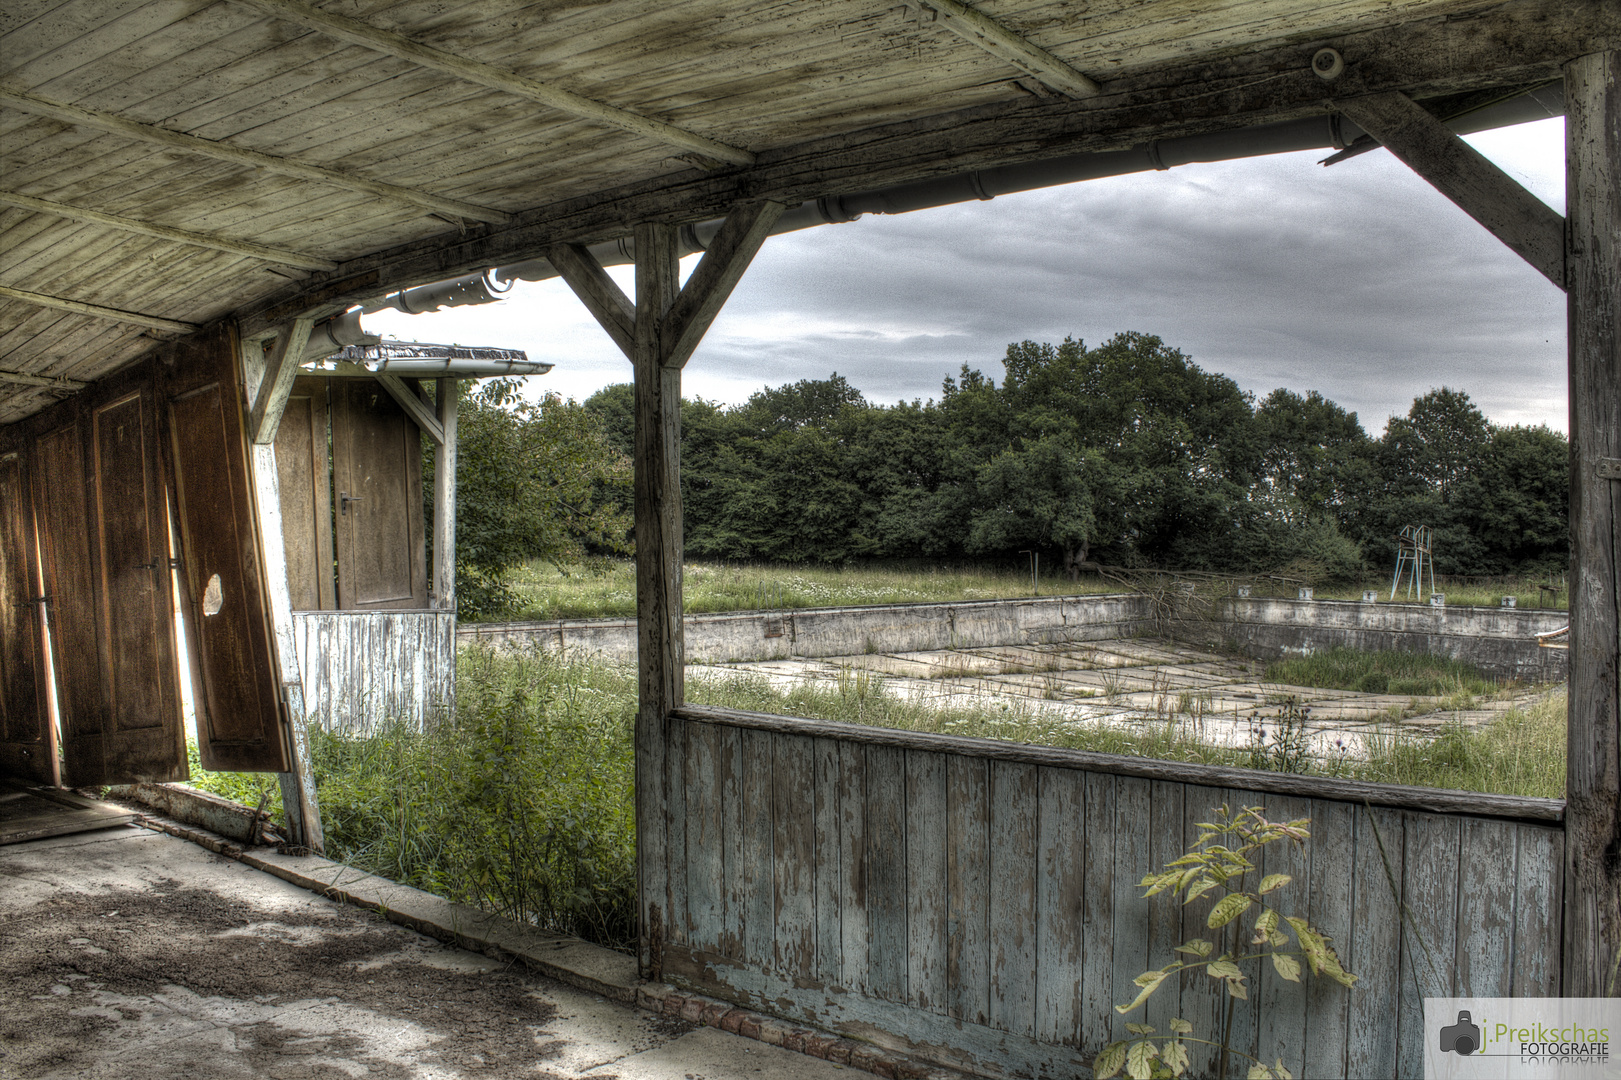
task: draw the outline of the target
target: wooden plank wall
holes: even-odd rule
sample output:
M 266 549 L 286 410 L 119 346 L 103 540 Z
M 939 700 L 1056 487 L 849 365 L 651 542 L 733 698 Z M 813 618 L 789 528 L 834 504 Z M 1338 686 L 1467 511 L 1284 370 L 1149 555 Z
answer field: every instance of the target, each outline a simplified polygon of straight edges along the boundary
M 1189 783 L 965 753 L 959 745 L 940 751 L 807 734 L 676 716 L 668 724 L 666 789 L 670 827 L 661 975 L 677 985 L 988 1076 L 1081 1077 L 1102 1045 L 1126 1036 L 1125 1022 L 1189 1019 L 1199 1037 L 1213 1037 L 1220 995 L 1202 973 L 1161 989 L 1143 1014 L 1121 1017 L 1111 1006 L 1132 999 L 1134 975 L 1170 962 L 1178 942 L 1203 935 L 1210 901 L 1143 900 L 1137 881 L 1182 852 L 1217 805 L 1261 805 L 1273 819 L 1311 818 L 1313 838 L 1305 847 L 1270 851 L 1262 872 L 1293 874 L 1294 883 L 1276 895 L 1285 914 L 1304 914 L 1333 937 L 1348 968 L 1363 978 L 1350 992 L 1330 983 L 1291 984 L 1257 970 L 1235 1017 L 1235 1045 L 1269 1061 L 1280 1056 L 1296 1077 L 1389 1077 L 1421 1074 L 1422 1000 L 1425 995 L 1557 995 L 1563 830 L 1555 822 L 1439 813 Z M 1195 1057 L 1193 1075 L 1213 1075 L 1214 1061 Z
M 403 612 L 321 611 L 292 613 L 296 644 L 307 710 L 326 730 L 352 735 L 366 735 L 386 720 L 401 719 L 418 731 L 453 713 L 455 678 L 455 614 L 448 611 Z

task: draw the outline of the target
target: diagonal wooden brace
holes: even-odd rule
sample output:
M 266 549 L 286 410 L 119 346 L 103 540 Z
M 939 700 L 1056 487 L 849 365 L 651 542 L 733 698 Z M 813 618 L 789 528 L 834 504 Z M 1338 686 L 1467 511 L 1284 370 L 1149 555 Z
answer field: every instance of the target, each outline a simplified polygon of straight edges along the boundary
M 286 405 L 313 327 L 313 318 L 298 317 L 281 327 L 253 404 L 248 426 L 251 444 L 266 445 L 273 443 L 281 417 Z
M 1337 101 L 1341 112 L 1388 148 L 1391 152 L 1560 288 L 1566 288 L 1563 218 L 1400 91 Z

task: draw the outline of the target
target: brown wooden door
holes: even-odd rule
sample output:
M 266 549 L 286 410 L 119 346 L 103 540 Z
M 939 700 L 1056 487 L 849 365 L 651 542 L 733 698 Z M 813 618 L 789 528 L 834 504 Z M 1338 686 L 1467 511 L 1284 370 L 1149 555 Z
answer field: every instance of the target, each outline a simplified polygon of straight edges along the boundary
M 35 434 L 32 456 L 34 501 L 49 624 L 58 718 L 63 740 L 63 781 L 71 786 L 102 783 L 106 777 L 104 735 L 106 704 L 98 640 L 91 507 L 85 462 L 86 425 L 78 399 L 57 405 L 34 419 L 29 426 Z
M 166 406 L 167 440 L 185 600 L 189 607 L 188 636 L 200 684 L 193 687 L 199 757 L 206 770 L 288 772 L 279 687 L 259 555 L 234 334 L 224 330 L 188 340 L 176 349 L 175 361 L 159 383 Z
M 296 379 L 276 434 L 275 445 L 282 526 L 291 608 L 296 611 L 325 610 L 336 608 L 329 437 L 328 378 L 302 377 Z
M 22 777 L 45 784 L 54 781 L 54 741 L 51 736 L 42 626 L 43 601 L 39 592 L 32 501 L 21 425 L 0 430 L 0 774 Z
M 335 379 L 331 389 L 332 409 L 333 491 L 338 572 L 337 587 L 338 607 L 346 609 L 424 608 L 428 607 L 421 470 L 421 437 L 414 423 L 380 385 L 369 379 Z
M 155 396 L 147 364 L 106 386 L 89 404 L 89 476 L 92 499 L 92 546 L 95 559 L 98 639 L 103 678 L 104 708 L 99 732 L 80 731 L 77 739 L 64 739 L 64 770 L 70 784 L 171 781 L 188 777 L 183 723 L 180 711 L 174 633 L 168 518 L 159 456 Z

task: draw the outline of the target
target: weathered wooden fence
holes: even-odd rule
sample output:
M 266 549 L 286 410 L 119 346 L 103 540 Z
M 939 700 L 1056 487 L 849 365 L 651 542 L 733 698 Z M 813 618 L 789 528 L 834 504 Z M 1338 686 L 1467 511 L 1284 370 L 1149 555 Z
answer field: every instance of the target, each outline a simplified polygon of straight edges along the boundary
M 454 710 L 455 664 L 455 614 L 448 611 L 295 611 L 292 618 L 307 711 L 326 730 L 358 735 L 369 733 L 381 722 L 400 719 L 419 731 Z
M 1204 935 L 1209 902 L 1141 897 L 1138 880 L 1185 850 L 1215 806 L 1261 805 L 1271 819 L 1311 818 L 1312 840 L 1302 848 L 1273 845 L 1262 872 L 1294 875 L 1277 906 L 1304 915 L 1332 936 L 1347 968 L 1362 977 L 1351 991 L 1329 982 L 1287 983 L 1270 969 L 1255 972 L 1235 1018 L 1234 1046 L 1267 1061 L 1280 1057 L 1297 1077 L 1390 1077 L 1422 1074 L 1422 998 L 1435 995 L 1548 996 L 1559 993 L 1562 802 L 1389 787 L 806 721 L 684 705 L 666 722 L 664 745 L 645 762 L 663 780 L 664 820 L 641 834 L 654 975 L 684 987 L 988 1076 L 1082 1077 L 1101 1046 L 1126 1035 L 1125 1022 L 1186 1018 L 1200 1037 L 1216 1038 L 1221 985 L 1201 973 L 1161 988 L 1143 1013 L 1123 1018 L 1112 1007 L 1134 997 L 1133 976 L 1170 962 L 1180 941 Z M 1212 1075 L 1215 1063 L 1195 1058 L 1194 1075 Z

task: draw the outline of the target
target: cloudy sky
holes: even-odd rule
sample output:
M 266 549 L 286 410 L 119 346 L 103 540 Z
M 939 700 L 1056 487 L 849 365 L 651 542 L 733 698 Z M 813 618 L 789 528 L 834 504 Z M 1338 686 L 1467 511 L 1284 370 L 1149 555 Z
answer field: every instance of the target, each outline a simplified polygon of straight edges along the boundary
M 1564 294 L 1389 154 L 1377 150 L 1326 169 L 1316 164 L 1327 152 L 1307 152 L 1098 180 L 957 206 L 817 228 L 770 239 L 685 370 L 685 394 L 736 403 L 763 386 L 841 373 L 874 402 L 938 397 L 942 380 L 968 364 L 1000 380 L 1006 344 L 1023 339 L 1057 342 L 1070 335 L 1094 345 L 1123 329 L 1150 332 L 1260 397 L 1276 387 L 1319 391 L 1355 412 L 1372 435 L 1423 392 L 1444 385 L 1465 390 L 1493 421 L 1566 427 Z M 628 364 L 560 281 L 518 284 L 501 303 L 412 317 L 389 312 L 366 317 L 367 329 L 400 338 L 521 348 L 558 366 L 530 386 L 582 399 L 604 385 L 629 380 Z M 1563 120 L 1556 119 L 1470 136 L 1469 141 L 1557 210 L 1563 212 Z M 610 271 L 631 291 L 629 267 Z

